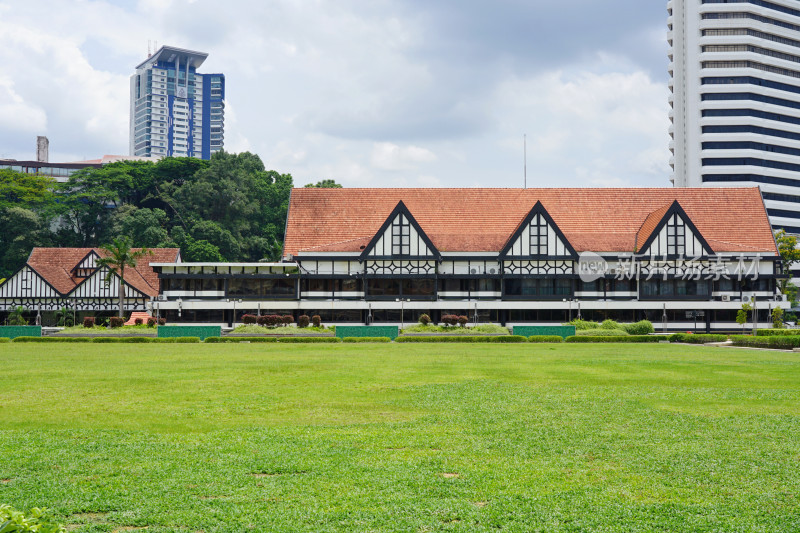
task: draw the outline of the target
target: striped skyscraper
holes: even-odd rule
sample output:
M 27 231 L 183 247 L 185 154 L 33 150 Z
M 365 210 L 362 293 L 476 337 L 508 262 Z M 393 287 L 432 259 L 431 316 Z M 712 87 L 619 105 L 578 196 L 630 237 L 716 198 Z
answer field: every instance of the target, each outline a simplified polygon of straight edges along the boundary
M 678 187 L 717 186 L 760 186 L 773 227 L 800 234 L 800 0 L 669 0 L 668 5 L 668 39 L 670 46 L 670 88 L 673 183 Z

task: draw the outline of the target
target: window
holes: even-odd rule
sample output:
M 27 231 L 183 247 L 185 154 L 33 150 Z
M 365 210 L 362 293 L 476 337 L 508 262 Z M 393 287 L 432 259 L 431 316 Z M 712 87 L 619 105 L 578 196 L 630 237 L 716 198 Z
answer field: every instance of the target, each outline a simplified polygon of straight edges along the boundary
M 673 215 L 668 222 L 667 227 L 667 251 L 668 255 L 685 255 L 685 226 L 682 220 L 677 215 Z
M 530 251 L 531 255 L 547 255 L 548 243 L 548 226 L 546 221 L 542 215 L 538 214 L 532 218 L 530 229 Z
M 392 222 L 392 255 L 399 256 L 406 255 L 410 255 L 410 224 L 407 218 L 401 214 Z

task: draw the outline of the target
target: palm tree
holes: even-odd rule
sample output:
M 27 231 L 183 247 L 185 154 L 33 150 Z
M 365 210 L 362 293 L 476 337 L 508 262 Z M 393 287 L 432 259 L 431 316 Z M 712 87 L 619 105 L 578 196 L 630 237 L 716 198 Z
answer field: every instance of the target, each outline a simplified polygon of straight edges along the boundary
M 130 238 L 126 237 L 115 238 L 112 244 L 100 247 L 106 256 L 98 259 L 97 264 L 101 267 L 105 267 L 109 269 L 105 279 L 106 283 L 110 282 L 112 277 L 116 274 L 118 278 L 119 308 L 119 317 L 124 317 L 124 275 L 126 267 L 135 268 L 139 258 L 145 255 L 153 255 L 152 251 L 146 248 L 133 251 L 131 246 Z

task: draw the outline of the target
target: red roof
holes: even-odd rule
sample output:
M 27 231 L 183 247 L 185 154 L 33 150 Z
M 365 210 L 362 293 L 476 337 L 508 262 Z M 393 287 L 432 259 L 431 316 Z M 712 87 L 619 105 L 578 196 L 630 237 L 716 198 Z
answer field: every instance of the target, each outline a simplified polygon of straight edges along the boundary
M 101 257 L 106 256 L 100 248 L 34 248 L 29 256 L 27 264 L 56 289 L 61 295 L 67 295 L 86 278 L 77 277 L 74 269 L 92 250 Z M 145 255 L 138 260 L 136 268 L 126 268 L 125 275 L 125 280 L 129 285 L 151 297 L 157 296 L 159 292 L 159 281 L 158 276 L 150 266 L 151 263 L 168 262 L 176 262 L 179 256 L 179 248 L 152 248 L 153 255 Z
M 662 188 L 590 189 L 570 188 L 548 189 L 445 189 L 338 189 L 300 188 L 292 190 L 283 255 L 307 252 L 359 252 L 374 236 L 399 202 L 403 201 L 422 229 L 440 252 L 498 252 L 536 203 L 540 201 L 576 251 L 615 252 L 634 252 L 637 238 L 654 231 L 651 227 L 674 201 L 678 202 L 715 252 L 758 252 L 777 255 L 777 249 L 759 188 Z

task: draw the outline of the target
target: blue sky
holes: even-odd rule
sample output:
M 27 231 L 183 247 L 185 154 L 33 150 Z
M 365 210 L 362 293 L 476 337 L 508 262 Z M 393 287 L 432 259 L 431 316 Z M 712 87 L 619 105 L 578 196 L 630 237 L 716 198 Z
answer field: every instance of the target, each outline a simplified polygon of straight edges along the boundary
M 523 134 L 527 134 L 528 186 L 669 186 L 666 2 L 633 0 L 498 0 L 492 1 L 448 0 L 335 0 L 206 1 L 196 0 L 88 1 L 0 0 L 0 152 L 0 158 L 34 159 L 36 134 L 50 137 L 51 162 L 90 159 L 106 154 L 128 153 L 129 75 L 146 56 L 148 40 L 209 53 L 201 72 L 224 72 L 227 83 L 226 150 L 259 153 L 268 168 L 291 173 L 299 185 L 329 177 L 349 187 L 468 186 L 517 187 L 523 183 Z

